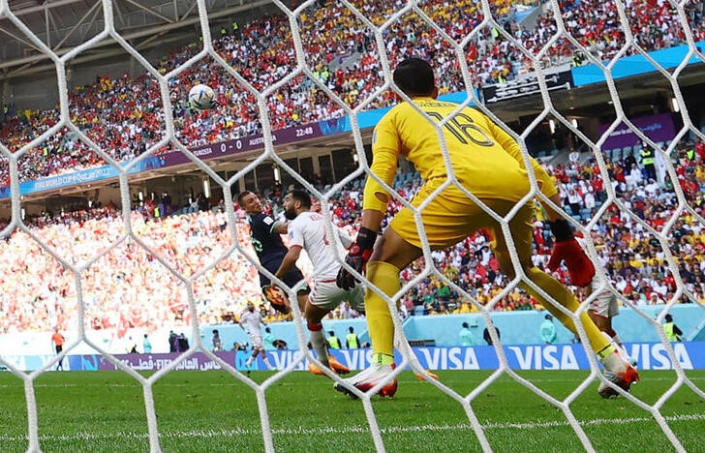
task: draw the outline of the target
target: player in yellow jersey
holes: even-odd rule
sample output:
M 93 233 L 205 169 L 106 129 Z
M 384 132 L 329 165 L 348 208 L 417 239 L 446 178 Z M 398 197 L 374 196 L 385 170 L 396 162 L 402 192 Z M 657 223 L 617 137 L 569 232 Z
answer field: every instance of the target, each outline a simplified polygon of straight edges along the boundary
M 500 216 L 506 216 L 530 190 L 529 178 L 519 146 L 506 132 L 477 110 L 466 107 L 446 123 L 442 129 L 453 171 L 459 183 Z M 392 296 L 400 289 L 399 271 L 422 255 L 420 236 L 410 209 L 402 208 L 378 241 L 377 237 L 390 196 L 374 179 L 368 178 L 365 186 L 361 229 L 345 261 L 358 272 L 366 271 L 366 278 L 387 295 Z M 400 154 L 411 161 L 424 180 L 424 184 L 410 204 L 418 208 L 448 177 L 436 128 L 409 103 L 403 102 L 391 109 L 376 126 L 372 143 L 373 160 L 371 171 L 387 184 L 392 185 Z M 495 239 L 493 249 L 503 272 L 513 279 L 515 274 L 509 247 L 498 223 L 455 186 L 449 186 L 437 195 L 421 212 L 426 237 L 431 249 L 443 249 L 457 243 L 481 228 L 489 229 Z M 393 368 L 394 325 L 386 302 L 373 291 L 368 290 L 365 299 L 366 314 L 373 351 L 373 365 L 346 382 L 364 392 L 383 381 L 379 394 L 393 396 L 398 382 L 390 378 Z M 570 311 L 575 312 L 580 304 L 569 290 L 549 275 L 534 267 L 531 261 L 532 229 L 532 203 L 527 203 L 516 211 L 509 225 L 520 265 L 527 278 Z M 437 123 L 457 109 L 456 104 L 439 101 L 432 68 L 423 60 L 411 58 L 401 62 L 394 72 L 394 82 L 417 106 Z M 555 239 L 551 268 L 565 261 L 573 284 L 580 286 L 588 284 L 595 272 L 594 267 L 575 240 L 569 224 L 549 207 L 545 205 Z M 600 332 L 587 314 L 583 313 L 579 318 L 591 345 L 602 361 L 607 379 L 626 390 L 639 378 L 637 372 L 620 353 Z M 531 164 L 543 194 L 556 204 L 561 205 L 555 186 L 545 171 L 534 159 Z M 577 332 L 572 320 L 526 284 L 521 285 L 570 330 Z M 342 267 L 336 281 L 341 288 L 353 287 L 356 278 Z M 598 390 L 603 397 L 615 396 L 617 392 L 603 383 Z M 346 386 L 338 384 L 335 389 L 348 393 Z

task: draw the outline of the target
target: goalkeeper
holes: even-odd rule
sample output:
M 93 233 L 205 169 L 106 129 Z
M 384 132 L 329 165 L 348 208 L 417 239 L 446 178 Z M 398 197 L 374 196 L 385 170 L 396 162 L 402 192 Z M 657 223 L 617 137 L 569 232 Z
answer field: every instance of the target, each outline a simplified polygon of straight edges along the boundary
M 478 111 L 466 107 L 446 123 L 442 130 L 453 170 L 458 182 L 500 216 L 506 216 L 530 190 L 530 183 L 519 146 L 507 133 Z M 400 290 L 399 272 L 422 255 L 421 233 L 417 230 L 412 211 L 406 207 L 400 210 L 375 246 L 376 240 L 390 196 L 385 189 L 370 177 L 365 185 L 361 226 L 356 242 L 351 246 L 346 262 L 358 272 L 366 271 L 366 279 L 390 297 Z M 424 179 L 424 184 L 411 203 L 416 208 L 447 180 L 448 176 L 436 128 L 408 103 L 404 102 L 389 110 L 376 126 L 372 143 L 373 159 L 371 171 L 389 186 L 393 183 L 399 154 L 411 161 Z M 493 249 L 503 272 L 511 278 L 515 275 L 508 245 L 502 233 L 500 224 L 467 197 L 458 187 L 450 186 L 439 193 L 421 212 L 426 237 L 431 249 L 444 249 L 457 243 L 481 228 L 489 228 L 494 238 Z M 390 378 L 393 368 L 394 325 L 386 302 L 373 291 L 368 290 L 365 299 L 366 314 L 373 351 L 372 367 L 345 381 L 364 392 L 381 382 L 386 382 L 379 390 L 380 395 L 393 396 L 398 382 Z M 569 290 L 549 275 L 534 267 L 531 261 L 532 231 L 531 216 L 533 203 L 527 203 L 516 211 L 509 225 L 520 264 L 527 278 L 570 311 L 575 312 L 580 304 Z M 422 110 L 436 122 L 448 117 L 458 105 L 436 100 L 438 92 L 431 66 L 421 59 L 409 58 L 399 64 L 393 74 L 394 82 Z M 574 238 L 569 224 L 546 205 L 555 241 L 552 263 L 566 262 L 573 285 L 582 286 L 590 283 L 595 269 Z M 601 333 L 587 314 L 579 317 L 591 345 L 603 364 L 607 379 L 626 390 L 639 378 L 636 371 Z M 532 159 L 531 163 L 542 193 L 560 206 L 555 186 L 541 166 Z M 571 331 L 577 332 L 572 320 L 526 284 L 520 284 Z M 356 278 L 342 267 L 337 277 L 337 284 L 344 289 L 353 287 Z M 603 383 L 598 390 L 603 397 L 615 396 L 617 392 Z M 348 393 L 345 386 L 338 384 L 335 389 Z

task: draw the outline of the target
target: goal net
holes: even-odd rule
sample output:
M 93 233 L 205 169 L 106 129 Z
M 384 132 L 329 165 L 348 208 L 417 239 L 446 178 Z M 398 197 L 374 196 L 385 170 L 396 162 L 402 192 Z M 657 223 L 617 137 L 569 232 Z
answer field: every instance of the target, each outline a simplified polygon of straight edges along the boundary
M 661 325 L 670 308 L 681 301 L 695 302 L 702 310 L 702 295 L 685 274 L 679 255 L 674 252 L 674 231 L 682 229 L 685 221 L 704 226 L 705 220 L 695 205 L 700 189 L 688 187 L 689 171 L 678 153 L 680 143 L 689 138 L 705 142 L 705 137 L 690 114 L 679 81 L 692 63 L 705 64 L 697 39 L 702 39 L 702 5 L 690 0 L 576 1 L 462 1 L 418 0 L 381 2 L 354 0 L 286 2 L 274 0 L 293 51 L 279 61 L 283 70 L 265 83 L 247 76 L 251 68 L 231 64 L 225 52 L 236 52 L 212 34 L 207 0 L 196 0 L 201 33 L 200 49 L 177 64 L 157 67 L 116 32 L 116 0 L 102 0 L 103 31 L 65 54 L 58 55 L 14 14 L 11 1 L 0 0 L 0 17 L 8 20 L 56 66 L 60 106 L 58 120 L 40 135 L 15 150 L 0 144 L 9 176 L 12 218 L 1 234 L 5 238 L 17 231 L 27 234 L 74 276 L 79 337 L 51 362 L 28 374 L 0 358 L 0 363 L 24 382 L 28 423 L 28 452 L 41 451 L 35 381 L 83 342 L 142 385 L 151 452 L 161 451 L 159 425 L 152 391 L 154 384 L 198 351 L 206 355 L 256 394 L 265 451 L 275 451 L 267 404 L 267 390 L 306 360 L 321 365 L 307 347 L 308 338 L 296 300 L 296 288 L 288 288 L 301 355 L 260 385 L 212 352 L 202 341 L 195 282 L 234 254 L 244 257 L 261 273 L 286 287 L 255 259 L 248 247 L 249 237 L 234 209 L 232 194 L 244 178 L 263 162 L 271 162 L 294 183 L 309 191 L 319 202 L 330 233 L 336 226 L 331 221 L 335 199 L 346 186 L 373 177 L 394 196 L 394 208 L 411 207 L 423 243 L 423 257 L 405 277 L 401 291 L 390 298 L 364 280 L 366 288 L 383 296 L 393 314 L 397 348 L 402 358 L 394 374 L 410 368 L 461 406 L 484 452 L 493 450 L 473 405 L 478 396 L 501 377 L 506 375 L 562 412 L 585 451 L 595 451 L 574 410 L 575 401 L 596 382 L 606 383 L 579 319 L 598 294 L 584 296 L 578 313 L 571 313 L 554 300 L 554 305 L 573 320 L 589 361 L 590 373 L 565 399 L 557 399 L 511 368 L 490 314 L 505 303 L 522 282 L 542 293 L 521 270 L 508 225 L 520 207 L 538 200 L 553 206 L 585 239 L 588 255 L 597 263 L 604 264 L 600 228 L 616 215 L 616 222 L 652 237 L 675 289 L 656 319 L 612 280 L 613 267 L 596 266 L 601 288 L 638 313 L 655 330 L 674 368 L 678 380 L 652 405 L 612 385 L 625 398 L 652 416 L 676 451 L 686 451 L 660 411 L 671 395 L 684 385 L 705 400 L 705 393 L 685 374 Z M 433 196 L 417 209 L 408 204 L 415 188 L 389 187 L 370 171 L 365 149 L 366 111 L 391 106 L 397 97 L 410 101 L 392 81 L 392 71 L 398 62 L 411 55 L 432 60 L 442 94 L 453 94 L 459 106 L 453 117 L 433 118 L 418 110 L 440 132 L 464 107 L 473 106 L 489 116 L 519 143 L 526 168 L 530 168 L 530 145 L 542 127 L 561 128 L 582 164 L 589 159 L 590 173 L 605 184 L 593 193 L 592 207 L 571 206 L 572 191 L 560 207 L 542 195 L 534 172 L 529 170 L 531 189 L 507 216 L 499 216 L 463 187 L 453 173 L 444 139 L 440 150 L 448 163 L 449 176 L 440 189 L 455 185 L 500 223 L 511 252 L 516 278 L 504 279 L 498 291 L 481 296 L 440 267 L 426 239 L 420 213 Z M 127 239 L 148 251 L 183 287 L 193 344 L 177 360 L 148 377 L 136 372 L 89 338 L 85 331 L 87 304 L 81 274 Z M 57 254 L 23 220 L 20 188 L 22 157 L 62 130 L 71 135 L 80 146 L 114 168 L 119 180 L 123 228 L 98 255 L 77 264 Z M 156 252 L 140 235 L 132 217 L 131 174 L 167 149 L 178 150 L 222 189 L 227 232 L 235 241 L 203 269 L 192 269 Z M 129 161 L 106 149 L 73 122 L 67 80 L 67 62 L 107 39 L 115 40 L 156 82 L 153 88 L 163 108 L 164 134 L 148 141 L 147 148 Z M 483 316 L 499 363 L 497 370 L 466 395 L 429 376 L 405 338 L 399 306 L 410 292 L 429 277 L 445 284 Z M 225 178 L 199 158 L 176 113 L 184 100 L 173 97 L 175 83 L 206 58 L 241 88 L 236 97 L 257 113 L 258 126 L 244 125 L 228 139 L 259 133 L 263 138 L 264 151 L 243 169 Z M 348 124 L 356 168 L 324 189 L 275 153 L 275 131 L 283 126 L 281 116 L 293 117 L 294 124 L 337 119 L 330 124 Z M 669 101 L 681 120 L 673 138 L 657 140 L 632 119 L 616 81 L 626 75 L 629 64 L 648 68 L 666 81 Z M 577 83 L 561 78 L 573 68 L 582 68 L 584 77 L 600 80 L 601 108 L 614 113 L 612 122 L 599 130 L 595 121 L 571 116 Z M 659 173 L 645 176 L 617 172 L 612 163 L 642 149 L 653 149 Z M 382 430 L 371 402 L 377 388 L 365 393 L 350 389 L 361 399 L 376 451 L 386 451 Z M 518 110 L 541 112 L 529 119 L 510 115 L 513 128 L 497 112 L 494 105 L 515 99 Z M 643 209 L 643 196 L 659 196 L 669 194 L 675 202 L 659 213 Z M 651 51 L 679 46 L 683 49 L 675 63 L 659 60 Z M 637 136 L 641 147 L 611 146 L 612 137 L 627 134 Z M 278 111 L 271 102 L 279 96 L 295 98 L 298 109 Z M 342 49 L 335 48 L 320 31 L 335 27 Z M 565 176 L 567 165 L 554 168 L 557 180 Z M 648 22 L 657 10 L 661 18 L 655 25 Z M 311 103 L 317 97 L 327 97 L 327 103 Z M 341 383 L 342 379 L 326 370 L 330 378 Z M 262 28 L 267 36 L 280 29 Z M 653 192 L 645 191 L 652 175 Z M 346 78 L 358 71 L 364 78 Z

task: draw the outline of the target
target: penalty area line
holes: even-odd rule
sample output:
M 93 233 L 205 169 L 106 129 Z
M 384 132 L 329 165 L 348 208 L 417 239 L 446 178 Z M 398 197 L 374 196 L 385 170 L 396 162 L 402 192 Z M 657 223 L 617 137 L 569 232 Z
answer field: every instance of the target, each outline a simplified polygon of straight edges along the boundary
M 88 441 L 116 439 L 147 439 L 149 435 L 145 433 L 125 432 L 99 433 L 78 432 L 74 434 L 58 435 L 39 435 L 40 441 L 59 442 Z M 225 430 L 205 430 L 171 431 L 160 433 L 160 438 L 174 438 L 178 439 L 197 438 L 208 438 L 261 435 L 261 431 L 254 429 L 237 428 Z M 369 433 L 369 426 L 349 426 L 347 427 L 288 428 L 271 430 L 273 435 L 308 435 Z M 472 429 L 469 423 L 459 424 L 446 424 L 438 425 L 432 424 L 413 426 L 394 426 L 381 428 L 382 434 L 420 432 L 464 431 Z M 552 421 L 548 422 L 518 423 L 486 423 L 481 425 L 483 429 L 488 430 L 507 429 L 526 430 L 571 426 L 567 421 Z M 577 421 L 582 426 L 591 426 L 609 424 L 629 424 L 653 421 L 652 417 L 637 417 L 633 418 L 608 418 L 584 420 Z M 700 421 L 705 420 L 705 414 L 687 414 L 663 417 L 669 422 L 692 421 Z M 28 436 L 0 436 L 0 442 L 19 442 L 28 440 Z

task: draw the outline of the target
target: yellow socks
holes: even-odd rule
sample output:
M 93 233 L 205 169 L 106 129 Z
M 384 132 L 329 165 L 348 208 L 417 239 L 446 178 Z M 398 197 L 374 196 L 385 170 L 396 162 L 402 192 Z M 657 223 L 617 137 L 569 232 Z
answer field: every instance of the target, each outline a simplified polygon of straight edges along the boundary
M 573 293 L 551 276 L 541 271 L 537 267 L 532 267 L 526 272 L 529 279 L 544 290 L 549 295 L 570 311 L 574 312 L 578 309 L 579 304 Z M 611 344 L 596 326 L 587 313 L 583 312 L 579 318 L 591 345 L 592 349 L 597 353 L 605 352 Z M 535 291 L 524 284 L 520 285 L 525 289 L 534 297 L 566 327 L 577 335 L 577 331 L 572 319 L 560 311 Z
M 379 363 L 385 365 L 393 363 L 394 345 L 394 325 L 387 303 L 372 290 L 367 290 L 365 297 L 365 308 L 368 326 L 373 352 L 373 363 Z M 580 305 L 574 295 L 564 286 L 547 274 L 534 267 L 527 271 L 528 277 L 548 294 L 570 311 L 575 312 Z M 399 276 L 400 270 L 392 264 L 380 261 L 375 261 L 367 264 L 366 276 L 369 281 L 387 295 L 392 297 L 400 288 Z M 579 318 L 584 328 L 592 348 L 600 357 L 609 355 L 614 350 L 610 346 L 609 340 L 605 338 L 585 311 Z M 549 311 L 569 329 L 576 334 L 578 333 L 572 320 L 526 285 L 522 285 L 529 293 L 540 301 L 545 308 Z
M 373 362 L 385 365 L 393 363 L 394 343 L 394 327 L 391 315 L 387 303 L 373 291 L 368 289 L 365 296 L 365 311 L 373 352 Z M 380 261 L 367 263 L 366 276 L 369 281 L 387 295 L 392 296 L 401 288 L 399 280 L 400 269 L 391 264 Z
M 375 353 L 374 355 L 373 353 L 372 363 L 375 364 L 386 365 L 390 365 L 394 363 L 394 356 L 392 355 L 385 354 L 379 353 Z

